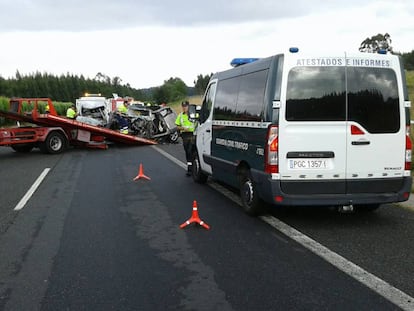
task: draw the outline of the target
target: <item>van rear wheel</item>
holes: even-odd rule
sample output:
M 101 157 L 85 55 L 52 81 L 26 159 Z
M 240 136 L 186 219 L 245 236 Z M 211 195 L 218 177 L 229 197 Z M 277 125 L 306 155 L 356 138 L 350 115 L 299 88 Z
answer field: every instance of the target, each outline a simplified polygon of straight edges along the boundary
M 240 188 L 240 195 L 242 203 L 243 208 L 246 213 L 252 216 L 259 215 L 261 208 L 261 201 L 258 196 L 256 186 L 251 176 L 250 171 L 242 173 L 241 177 Z

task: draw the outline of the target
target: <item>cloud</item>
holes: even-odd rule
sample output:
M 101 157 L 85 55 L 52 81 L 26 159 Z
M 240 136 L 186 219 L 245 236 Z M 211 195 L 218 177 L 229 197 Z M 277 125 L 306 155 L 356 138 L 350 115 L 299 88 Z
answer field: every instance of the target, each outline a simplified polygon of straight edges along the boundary
M 287 5 L 285 0 L 214 0 L 198 2 L 191 0 L 177 0 L 173 1 L 157 0 L 52 0 L 3 0 L 0 4 L 0 31 L 69 31 L 79 32 L 87 31 L 121 29 L 145 26 L 196 26 L 241 23 L 259 21 L 271 21 L 304 16 L 335 9 L 340 10 L 348 7 L 357 6 L 360 1 L 355 0 L 341 1 L 337 0 L 333 1 L 315 0 L 316 1 L 296 0 Z M 374 0 L 366 0 L 364 4 L 374 2 Z

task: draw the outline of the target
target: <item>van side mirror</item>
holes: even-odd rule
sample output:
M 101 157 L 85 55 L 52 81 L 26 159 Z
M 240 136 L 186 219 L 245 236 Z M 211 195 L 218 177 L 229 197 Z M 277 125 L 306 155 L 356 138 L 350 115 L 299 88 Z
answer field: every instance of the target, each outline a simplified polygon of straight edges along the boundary
M 190 105 L 189 106 L 188 112 L 189 114 L 189 118 L 193 120 L 199 120 L 199 112 L 201 109 L 201 107 L 197 105 L 192 104 Z

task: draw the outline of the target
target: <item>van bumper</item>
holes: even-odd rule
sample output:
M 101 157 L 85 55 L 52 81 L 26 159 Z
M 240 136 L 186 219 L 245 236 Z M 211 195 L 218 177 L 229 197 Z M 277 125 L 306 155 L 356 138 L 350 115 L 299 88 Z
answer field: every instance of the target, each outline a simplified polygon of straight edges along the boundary
M 399 188 L 391 191 L 384 189 L 374 190 L 370 192 L 366 191 L 364 186 L 360 187 L 361 191 L 354 185 L 351 187 L 356 191 L 351 193 L 336 191 L 336 193 L 326 193 L 326 191 L 338 190 L 338 181 L 314 181 L 318 184 L 315 188 L 311 181 L 303 182 L 303 187 L 299 181 L 297 185 L 304 190 L 301 194 L 300 190 L 296 193 L 287 193 L 282 189 L 285 188 L 280 180 L 273 180 L 269 175 L 262 172 L 252 172 L 252 177 L 256 183 L 259 196 L 268 203 L 284 206 L 324 206 L 368 204 L 378 204 L 393 203 L 407 201 L 411 192 L 412 177 L 403 177 L 398 179 Z M 361 185 L 366 185 L 372 183 L 372 180 L 360 180 Z M 320 191 L 311 191 L 319 188 Z M 335 182 L 336 186 L 331 185 Z M 344 185 L 347 184 L 343 180 Z M 325 191 L 321 191 L 323 188 Z

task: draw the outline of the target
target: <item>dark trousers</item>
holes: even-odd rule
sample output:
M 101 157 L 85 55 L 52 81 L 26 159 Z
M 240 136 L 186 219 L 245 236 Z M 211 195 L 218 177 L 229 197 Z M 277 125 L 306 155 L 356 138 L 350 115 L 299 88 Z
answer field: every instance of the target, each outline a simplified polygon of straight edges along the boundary
M 114 115 L 114 116 L 118 123 L 119 129 L 121 129 L 125 127 L 128 127 L 128 120 L 125 118 L 117 114 Z
M 186 159 L 187 163 L 192 162 L 192 154 L 193 146 L 194 136 L 192 132 L 190 133 L 184 132 L 186 133 L 181 133 L 181 135 L 183 142 L 183 146 L 185 151 Z

